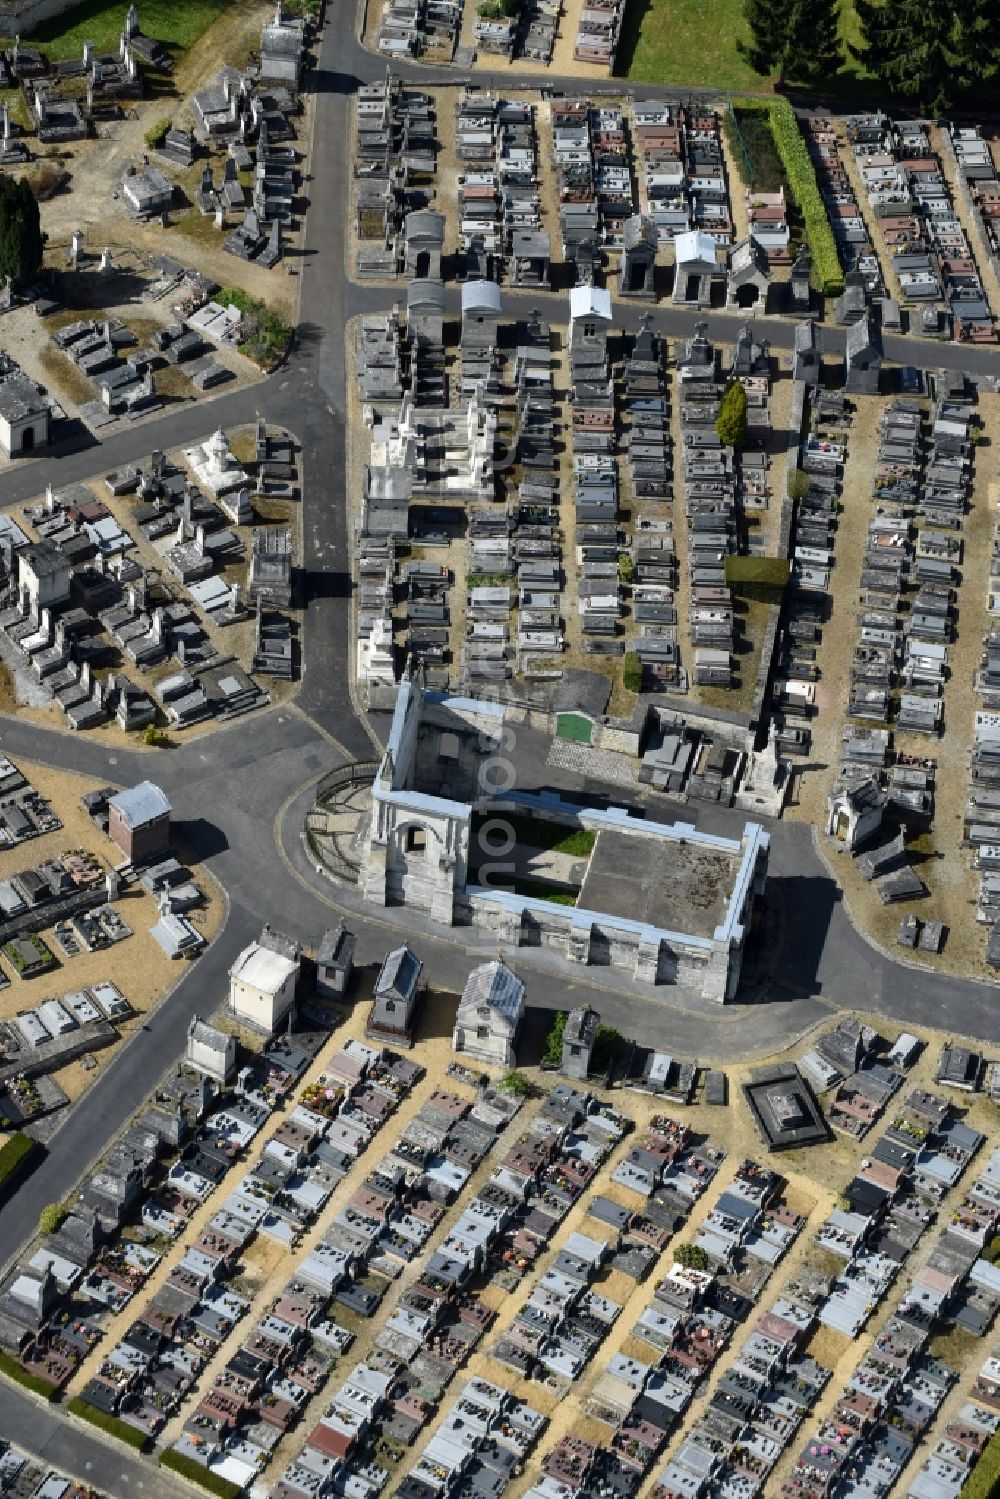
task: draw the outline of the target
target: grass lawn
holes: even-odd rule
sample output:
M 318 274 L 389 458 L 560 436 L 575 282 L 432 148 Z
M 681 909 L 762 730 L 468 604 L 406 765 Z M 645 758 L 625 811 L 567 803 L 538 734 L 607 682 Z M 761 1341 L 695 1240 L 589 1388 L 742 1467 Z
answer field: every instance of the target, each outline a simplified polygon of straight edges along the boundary
M 500 821 L 509 828 L 517 843 L 537 849 L 582 857 L 589 856 L 596 840 L 596 834 L 589 829 L 568 827 L 547 821 L 543 818 L 514 813 L 502 808 L 473 818 L 472 841 L 478 844 L 478 831 L 484 822 Z M 491 832 L 490 841 L 497 841 Z
M 92 41 L 97 52 L 117 52 L 126 7 L 118 0 L 85 0 L 66 15 L 42 22 L 31 35 L 30 41 L 45 49 L 51 59 L 57 60 L 80 55 L 86 40 Z M 232 4 L 234 0 L 143 0 L 140 10 L 140 24 L 145 34 L 166 44 L 175 57 L 196 42 L 214 20 Z
M 771 93 L 773 80 L 756 74 L 738 53 L 736 42 L 746 38 L 743 0 L 628 0 L 615 71 L 638 81 L 719 89 L 720 93 Z M 865 79 L 854 60 L 846 57 L 843 71 L 823 83 L 822 92 L 848 96 L 864 90 Z M 858 30 L 852 0 L 843 0 L 841 30 L 844 41 L 857 41 Z

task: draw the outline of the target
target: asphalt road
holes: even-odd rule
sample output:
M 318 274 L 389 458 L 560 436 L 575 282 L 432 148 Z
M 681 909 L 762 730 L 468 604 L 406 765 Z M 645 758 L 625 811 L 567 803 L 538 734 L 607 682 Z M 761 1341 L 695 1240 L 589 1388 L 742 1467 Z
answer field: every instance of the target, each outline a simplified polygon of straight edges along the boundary
M 297 831 L 309 784 L 342 758 L 368 758 L 372 737 L 352 704 L 349 680 L 350 571 L 345 498 L 345 322 L 359 312 L 389 310 L 399 288 L 354 285 L 346 278 L 342 252 L 350 184 L 350 99 L 358 83 L 384 75 L 384 63 L 358 45 L 353 7 L 343 2 L 330 8 L 315 76 L 317 107 L 297 346 L 281 371 L 253 387 L 172 411 L 100 442 L 78 436 L 49 456 L 4 474 L 0 504 L 12 507 L 40 493 L 48 481 L 57 487 L 204 437 L 211 427 L 251 422 L 259 411 L 294 433 L 302 446 L 306 603 L 303 626 L 304 677 L 295 708 L 276 709 L 151 759 L 0 718 L 0 749 L 13 757 L 31 758 L 123 784 L 153 773 L 173 801 L 180 835 L 228 892 L 224 929 L 205 955 L 187 970 L 144 1030 L 116 1055 L 53 1138 L 48 1153 L 0 1214 L 0 1265 L 16 1254 L 46 1203 L 63 1197 L 152 1088 L 169 1058 L 180 1054 L 190 1017 L 214 1008 L 226 991 L 228 966 L 265 919 L 313 942 L 339 913 L 359 932 L 358 963 L 374 965 L 403 930 L 416 930 L 432 984 L 459 988 L 477 950 L 462 932 L 450 936 L 390 912 L 374 914 L 314 875 L 303 855 Z M 994 988 L 908 970 L 869 947 L 856 933 L 804 826 L 778 823 L 772 829 L 772 866 L 766 926 L 747 973 L 750 1000 L 708 1017 L 669 994 L 614 993 L 616 1019 L 640 1039 L 688 1054 L 734 1058 L 774 1049 L 842 1006 L 862 1006 L 904 1022 L 943 1026 L 993 1041 L 1000 1039 Z M 0 1431 L 115 1498 L 185 1492 L 147 1461 L 40 1406 L 0 1380 Z M 535 954 L 524 953 L 531 1004 L 542 1010 L 563 1007 L 577 991 L 599 1006 L 609 996 L 601 972 L 584 972 L 573 980 Z M 888 337 L 885 351 L 892 360 L 1000 376 L 1000 352 Z M 505 314 L 521 317 L 535 307 L 555 322 L 566 316 L 566 295 L 504 291 Z M 654 327 L 670 337 L 688 336 L 702 315 L 662 305 L 652 312 Z M 727 313 L 708 314 L 710 336 L 732 343 L 741 320 Z M 793 324 L 768 317 L 766 333 L 775 349 L 791 348 Z M 403 64 L 398 71 L 440 87 L 451 75 Z M 648 309 L 618 306 L 616 322 L 634 329 Z M 484 87 L 511 88 L 516 72 L 475 76 Z M 842 330 L 822 328 L 823 348 L 842 350 Z M 585 88 L 579 81 L 545 77 L 544 84 L 570 93 Z M 707 809 L 696 816 L 707 828 L 722 824 L 725 816 Z M 459 290 L 448 288 L 447 313 L 457 319 Z M 670 89 L 643 89 L 669 98 Z

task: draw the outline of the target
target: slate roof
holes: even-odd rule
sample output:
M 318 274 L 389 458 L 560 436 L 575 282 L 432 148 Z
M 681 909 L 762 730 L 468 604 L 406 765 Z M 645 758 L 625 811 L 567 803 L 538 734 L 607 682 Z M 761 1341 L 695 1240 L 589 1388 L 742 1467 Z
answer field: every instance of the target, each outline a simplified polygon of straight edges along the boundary
M 151 781 L 146 780 L 117 794 L 109 800 L 108 807 L 115 807 L 129 827 L 134 829 L 171 812 L 171 805 L 164 792 Z
M 493 960 L 474 969 L 470 974 L 465 986 L 459 1006 L 460 1011 L 486 1005 L 512 1024 L 516 1022 L 523 1010 L 525 986 L 515 973 L 500 960 Z
M 27 415 L 40 414 L 47 410 L 47 404 L 32 381 L 25 376 L 14 374 L 0 381 L 0 416 L 9 422 L 20 420 Z
M 423 966 L 422 962 L 409 947 L 405 945 L 389 953 L 383 963 L 375 988 L 375 998 L 393 998 L 404 1001 L 411 997 L 415 989 Z

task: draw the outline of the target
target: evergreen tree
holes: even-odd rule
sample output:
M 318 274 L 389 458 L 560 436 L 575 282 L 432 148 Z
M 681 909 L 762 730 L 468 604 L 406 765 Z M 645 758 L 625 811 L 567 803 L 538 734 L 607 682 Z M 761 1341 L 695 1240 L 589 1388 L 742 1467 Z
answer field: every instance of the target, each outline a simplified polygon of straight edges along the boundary
M 787 14 L 782 75 L 812 83 L 829 79 L 841 69 L 843 58 L 839 29 L 840 9 L 838 0 L 793 0 L 787 8 Z
M 717 435 L 724 446 L 739 450 L 746 445 L 748 434 L 748 402 L 745 387 L 738 380 L 730 380 L 723 393 L 716 422 Z
M 971 77 L 970 41 L 982 7 L 980 0 L 916 0 L 854 0 L 862 38 L 861 46 L 850 48 L 854 56 L 890 91 L 934 113 L 944 113 L 961 93 Z
M 787 25 L 787 0 L 745 0 L 744 15 L 750 34 L 750 43 L 737 42 L 738 50 L 754 71 L 765 76 L 781 71 L 784 57 Z
M 15 288 L 21 288 L 32 281 L 41 267 L 43 243 L 38 205 L 25 178 L 15 181 L 8 177 L 0 177 L 0 281 L 9 274 Z
M 787 76 L 811 81 L 826 78 L 840 69 L 842 58 L 839 31 L 839 0 L 774 0 L 745 0 L 744 15 L 750 34 L 750 43 L 737 43 L 739 52 L 756 72 L 765 76 L 777 75 L 780 85 Z

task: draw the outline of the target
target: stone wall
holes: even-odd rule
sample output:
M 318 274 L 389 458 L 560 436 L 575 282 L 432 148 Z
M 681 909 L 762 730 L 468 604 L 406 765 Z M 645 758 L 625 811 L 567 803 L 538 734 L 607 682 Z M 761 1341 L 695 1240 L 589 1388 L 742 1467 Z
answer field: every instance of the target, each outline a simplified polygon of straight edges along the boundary
M 26 36 L 41 22 L 60 15 L 76 7 L 81 0 L 0 0 L 0 36 L 12 37 L 18 34 Z M 122 12 L 123 18 L 128 0 L 123 0 Z

